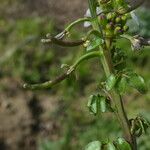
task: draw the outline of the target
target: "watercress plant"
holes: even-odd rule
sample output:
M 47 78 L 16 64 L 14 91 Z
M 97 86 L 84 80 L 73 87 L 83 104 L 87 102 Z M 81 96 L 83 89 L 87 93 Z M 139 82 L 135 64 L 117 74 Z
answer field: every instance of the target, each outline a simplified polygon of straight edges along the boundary
M 47 43 L 51 43 L 67 47 L 73 47 L 83 45 L 86 50 L 85 54 L 79 58 L 73 64 L 69 66 L 64 65 L 61 67 L 65 67 L 68 69 L 64 73 L 53 80 L 40 84 L 24 84 L 24 88 L 33 90 L 38 89 L 42 89 L 51 88 L 58 83 L 67 78 L 72 74 L 83 61 L 97 57 L 99 58 L 103 66 L 104 71 L 106 76 L 105 80 L 99 83 L 99 87 L 100 91 L 98 94 L 90 96 L 87 106 L 88 106 L 90 112 L 94 115 L 98 115 L 109 111 L 113 113 L 117 117 L 118 121 L 122 128 L 123 133 L 123 137 L 117 137 L 112 141 L 94 141 L 88 144 L 85 148 L 85 150 L 137 150 L 137 145 L 136 138 L 142 135 L 146 131 L 149 126 L 149 122 L 141 116 L 138 116 L 135 118 L 128 119 L 127 114 L 124 107 L 124 103 L 122 97 L 126 93 L 128 86 L 132 87 L 136 89 L 143 94 L 147 92 L 147 88 L 145 84 L 144 79 L 133 70 L 126 66 L 126 56 L 122 50 L 118 47 L 116 41 L 121 38 L 127 39 L 131 42 L 131 46 L 134 51 L 140 49 L 144 46 L 148 46 L 150 44 L 149 40 L 147 40 L 140 36 L 133 36 L 128 34 L 129 27 L 127 24 L 128 20 L 133 19 L 133 12 L 131 12 L 143 3 L 140 1 L 133 6 L 131 6 L 124 0 L 88 0 L 89 8 L 84 18 L 81 18 L 72 23 L 63 31 L 59 34 L 54 37 L 48 34 L 46 39 L 42 39 L 42 42 Z M 83 38 L 76 41 L 69 41 L 64 38 L 70 34 L 72 28 L 79 23 L 84 23 L 85 27 L 89 27 L 89 30 Z

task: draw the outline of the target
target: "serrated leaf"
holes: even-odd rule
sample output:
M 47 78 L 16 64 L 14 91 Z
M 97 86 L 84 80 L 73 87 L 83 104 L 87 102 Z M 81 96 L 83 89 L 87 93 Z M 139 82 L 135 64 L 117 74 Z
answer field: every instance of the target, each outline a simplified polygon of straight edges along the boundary
M 136 74 L 131 74 L 129 79 L 129 83 L 132 87 L 136 89 L 141 93 L 143 93 L 143 94 L 147 92 L 146 84 L 145 83 L 144 79 L 140 76 Z
M 95 36 L 96 37 L 92 39 L 88 45 L 86 49 L 88 51 L 94 50 L 95 49 L 99 47 L 99 46 L 102 42 L 102 41 L 99 37 Z
M 95 115 L 99 113 L 100 112 L 105 113 L 103 112 L 111 111 L 112 112 L 111 104 L 110 104 L 108 99 L 106 97 L 102 96 L 101 97 L 98 93 L 97 95 L 91 95 L 89 100 L 88 101 L 87 107 L 88 107 L 90 112 Z
M 132 150 L 130 144 L 123 138 L 119 138 L 115 141 L 115 145 L 117 149 L 118 150 Z
M 99 141 L 92 141 L 94 142 L 90 142 L 85 148 L 85 150 L 101 150 L 101 142 Z
M 138 122 L 139 124 L 139 128 L 143 129 L 142 130 L 142 133 L 146 133 L 147 130 L 149 126 L 150 126 L 148 121 L 142 117 L 137 117 Z
M 106 83 L 106 90 L 110 91 L 115 85 L 117 80 L 116 81 L 116 76 L 113 74 L 112 74 L 107 78 Z
M 124 77 L 120 77 L 117 81 L 117 82 L 116 86 L 115 86 L 119 94 L 121 94 L 121 95 L 125 93 L 127 88 L 127 79 Z

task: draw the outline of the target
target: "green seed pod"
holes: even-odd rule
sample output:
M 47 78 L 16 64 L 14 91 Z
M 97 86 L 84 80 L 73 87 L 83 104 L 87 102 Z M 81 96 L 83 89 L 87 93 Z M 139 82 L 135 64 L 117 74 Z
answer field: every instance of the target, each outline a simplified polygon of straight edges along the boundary
M 123 31 L 126 32 L 129 30 L 129 26 L 125 26 L 127 25 L 123 26 Z

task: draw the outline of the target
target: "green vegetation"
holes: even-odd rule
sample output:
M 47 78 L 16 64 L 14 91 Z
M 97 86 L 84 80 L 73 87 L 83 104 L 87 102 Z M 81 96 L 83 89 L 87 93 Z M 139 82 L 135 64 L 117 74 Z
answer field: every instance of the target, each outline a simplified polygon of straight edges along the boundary
M 55 45 L 44 45 L 39 41 L 48 33 L 52 33 L 53 36 L 59 31 L 55 26 L 54 22 L 50 21 L 46 18 L 35 17 L 31 17 L 19 20 L 16 20 L 16 22 L 5 20 L 5 18 L 0 18 L 0 51 L 1 55 L 0 64 L 1 70 L 0 74 L 1 78 L 6 77 L 13 78 L 20 81 L 24 81 L 28 83 L 38 83 L 46 81 L 56 76 L 62 72 L 61 64 L 70 64 L 80 56 L 86 52 L 86 49 L 82 50 L 84 48 L 65 48 L 65 49 Z M 109 113 L 107 113 L 103 116 L 96 117 L 89 114 L 88 109 L 86 106 L 88 97 L 93 93 L 95 94 L 98 92 L 97 85 L 100 81 L 106 79 L 101 66 L 97 60 L 90 60 L 88 62 L 83 62 L 75 73 L 75 75 L 73 75 L 61 84 L 56 86 L 52 91 L 58 96 L 63 97 L 63 102 L 65 106 L 64 112 L 65 116 L 61 116 L 60 110 L 57 110 L 49 116 L 53 115 L 53 117 L 58 119 L 57 121 L 62 124 L 59 138 L 56 140 L 51 140 L 51 135 L 50 135 L 44 139 L 39 139 L 39 150 L 49 150 L 53 149 L 58 150 L 64 149 L 73 150 L 82 148 L 92 141 L 96 140 L 104 141 L 113 140 L 122 136 L 121 130 L 115 118 Z M 149 59 L 150 55 L 149 51 L 149 47 L 139 52 L 132 52 L 130 49 L 130 45 L 129 41 L 120 39 L 117 43 L 127 59 L 127 65 L 143 76 L 149 89 L 150 85 L 150 77 L 149 72 L 150 64 Z M 125 96 L 128 115 L 129 113 L 130 118 L 135 118 L 136 114 L 140 114 L 149 120 L 150 120 L 149 110 L 150 98 L 150 93 L 143 95 L 137 93 L 128 88 L 128 95 Z M 142 150 L 148 150 L 150 146 L 149 140 L 150 130 L 148 130 L 146 135 L 142 135 L 138 141 L 139 149 Z M 70 36 L 72 40 L 80 39 L 84 32 L 80 30 L 80 34 L 77 33 L 78 27 L 77 29 L 73 29 Z M 149 26 L 144 26 L 144 30 L 140 31 L 148 37 Z M 108 84 L 108 90 L 112 88 L 115 84 Z M 148 13 L 145 16 L 147 22 Z M 4 86 L 0 89 L 5 90 Z M 67 67 L 62 69 L 65 71 Z M 77 81 L 75 81 L 76 75 L 77 77 Z M 49 93 L 48 96 L 52 96 Z

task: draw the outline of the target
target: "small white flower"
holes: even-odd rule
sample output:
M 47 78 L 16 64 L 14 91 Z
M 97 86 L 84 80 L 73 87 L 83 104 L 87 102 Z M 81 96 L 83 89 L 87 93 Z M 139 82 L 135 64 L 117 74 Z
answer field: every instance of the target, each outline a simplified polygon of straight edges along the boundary
M 139 30 L 140 26 L 140 22 L 136 14 L 135 15 L 135 11 L 134 11 L 130 12 L 130 14 L 132 19 L 128 20 L 127 25 L 129 26 L 130 30 L 130 32 L 137 32 L 135 31 Z
M 132 18 L 137 25 L 140 26 L 139 20 L 134 11 L 133 11 L 131 12 L 130 13 Z
M 91 17 L 90 9 L 87 9 L 87 10 L 84 16 L 87 17 Z M 87 21 L 85 22 L 84 23 L 84 27 L 88 27 L 91 26 L 91 23 Z M 100 14 L 102 11 L 103 10 L 99 7 L 97 7 L 96 10 L 97 14 Z
M 137 51 L 141 49 L 141 44 L 139 39 L 133 39 L 132 42 L 132 46 L 131 44 L 132 50 Z
M 135 36 L 131 39 L 131 44 L 132 50 L 137 51 L 141 50 L 143 47 L 143 43 L 142 45 L 143 38 L 137 35 Z

